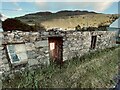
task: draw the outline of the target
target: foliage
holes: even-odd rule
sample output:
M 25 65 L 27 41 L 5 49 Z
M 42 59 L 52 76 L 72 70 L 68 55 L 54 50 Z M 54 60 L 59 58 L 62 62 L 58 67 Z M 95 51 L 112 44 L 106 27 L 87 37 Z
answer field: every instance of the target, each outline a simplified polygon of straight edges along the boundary
M 20 20 L 14 19 L 8 19 L 10 18 L 6 19 L 3 23 L 2 21 L 2 27 L 4 31 L 8 31 L 17 30 L 23 30 L 21 31 L 26 30 L 24 31 L 28 30 L 28 31 L 32 28 L 30 26 L 26 24 L 21 22 Z
M 107 31 L 107 27 L 110 27 L 107 25 L 103 25 L 99 24 L 98 26 L 98 30 L 101 31 Z
M 75 28 L 75 30 L 79 30 L 77 31 L 81 30 L 81 26 L 79 25 L 78 24 Z
M 35 23 L 35 26 L 33 26 L 35 30 L 36 29 L 38 31 L 42 31 L 46 30 L 44 26 L 38 23 Z
M 89 27 L 88 26 L 87 31 L 95 31 L 99 29 L 96 27 Z
M 38 29 L 42 30 L 46 30 L 45 29 L 42 25 L 35 24 L 35 26 L 30 26 L 24 23 L 19 20 L 15 19 L 11 19 L 10 18 L 6 19 L 3 23 L 2 21 L 2 27 L 4 31 L 11 31 L 15 30 L 24 31 L 37 31 Z

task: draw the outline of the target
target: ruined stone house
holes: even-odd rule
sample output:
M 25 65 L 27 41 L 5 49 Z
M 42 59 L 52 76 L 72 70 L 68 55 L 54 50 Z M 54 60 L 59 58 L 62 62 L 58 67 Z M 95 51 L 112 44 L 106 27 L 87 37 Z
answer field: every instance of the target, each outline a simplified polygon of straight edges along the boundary
M 116 32 L 114 31 L 87 31 L 83 32 L 79 31 L 53 31 L 35 32 L 29 32 L 15 31 L 11 32 L 7 31 L 9 32 L 1 32 L 0 35 L 0 72 L 4 73 L 13 70 L 20 70 L 25 68 L 25 67 L 29 68 L 36 67 L 44 65 L 50 65 L 51 62 L 56 62 L 60 64 L 62 64 L 64 61 L 72 59 L 74 57 L 80 57 L 85 54 L 96 50 L 103 49 L 116 46 L 115 38 Z

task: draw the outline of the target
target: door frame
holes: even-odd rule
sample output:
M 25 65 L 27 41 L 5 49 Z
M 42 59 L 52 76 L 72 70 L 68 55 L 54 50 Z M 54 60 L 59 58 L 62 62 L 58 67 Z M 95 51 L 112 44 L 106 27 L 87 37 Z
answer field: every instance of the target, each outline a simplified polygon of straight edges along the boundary
M 49 50 L 50 61 L 55 62 L 59 64 L 61 64 L 63 61 L 63 37 L 61 36 L 50 36 L 49 38 L 48 36 Z

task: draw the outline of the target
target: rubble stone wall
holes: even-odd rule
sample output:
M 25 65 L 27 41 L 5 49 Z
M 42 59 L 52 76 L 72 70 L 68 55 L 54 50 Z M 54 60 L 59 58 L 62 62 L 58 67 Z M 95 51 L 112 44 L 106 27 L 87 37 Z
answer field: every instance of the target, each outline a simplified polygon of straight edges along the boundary
M 6 56 L 5 52 L 4 47 L 2 44 L 4 37 L 3 33 L 0 33 L 0 72 L 2 73 L 4 71 L 9 71 L 9 64 L 7 59 Z
M 115 46 L 116 44 L 115 40 L 116 32 L 112 31 L 94 31 L 92 32 L 79 32 L 67 33 L 65 38 L 64 36 L 63 49 L 63 60 L 65 61 L 77 56 L 78 57 L 79 57 L 85 54 L 86 53 L 100 49 L 103 49 Z M 91 42 L 92 36 L 96 36 L 97 38 L 96 42 L 95 47 L 94 49 L 91 49 Z
M 71 59 L 76 56 L 80 57 L 86 53 L 100 49 L 102 49 L 112 47 L 116 45 L 115 42 L 115 38 L 116 32 L 110 31 L 95 31 L 87 32 L 89 31 L 83 32 L 78 31 L 68 32 L 25 32 L 18 31 L 14 32 L 6 32 L 0 33 L 0 72 L 6 72 L 11 71 L 10 63 L 7 57 L 6 52 L 5 45 L 10 44 L 18 44 L 24 42 L 26 48 L 27 58 L 28 56 L 28 61 L 26 65 L 26 67 L 39 66 L 44 65 L 48 65 L 50 64 L 49 57 L 49 51 L 48 36 L 60 35 L 63 36 L 63 61 Z M 97 37 L 95 48 L 91 50 L 91 37 L 93 36 L 96 35 Z
M 2 32 L 4 33 L 0 33 L 0 72 L 7 72 L 12 70 L 11 66 L 10 65 L 10 60 L 9 62 L 6 50 L 6 45 L 14 45 L 24 43 L 26 51 L 26 52 L 28 59 L 25 67 L 33 68 L 31 67 L 33 66 L 37 66 L 48 65 L 50 64 L 49 59 L 49 53 L 48 49 L 49 49 L 48 45 L 48 41 L 47 37 L 43 35 L 44 36 L 40 36 L 41 34 L 37 32 L 12 32 L 13 33 L 9 32 Z M 21 69 L 20 67 L 19 69 Z

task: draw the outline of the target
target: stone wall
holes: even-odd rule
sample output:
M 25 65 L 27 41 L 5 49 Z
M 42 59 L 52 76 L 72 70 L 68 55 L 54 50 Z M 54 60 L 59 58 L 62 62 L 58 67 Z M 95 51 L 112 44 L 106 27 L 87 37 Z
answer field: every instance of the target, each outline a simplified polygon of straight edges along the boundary
M 87 32 L 89 31 L 84 32 L 76 31 L 68 32 L 58 31 L 40 32 L 27 32 L 15 31 L 13 32 L 6 32 L 0 33 L 0 72 L 6 72 L 12 70 L 11 66 L 10 65 L 10 61 L 8 60 L 8 56 L 5 54 L 7 54 L 6 49 L 6 45 L 10 44 L 15 45 L 20 43 L 24 43 L 26 49 L 26 53 L 28 58 L 27 62 L 25 66 L 26 67 L 32 68 L 34 66 L 48 65 L 50 64 L 49 57 L 49 50 L 48 37 L 51 36 L 62 36 L 63 38 L 63 61 L 71 59 L 76 56 L 80 57 L 86 53 L 100 49 L 102 49 L 115 46 L 115 36 L 116 32 L 108 31 L 95 31 Z M 97 36 L 96 45 L 95 44 L 95 49 L 91 49 L 91 37 L 96 35 Z M 21 69 L 20 67 L 19 69 Z
M 10 70 L 9 68 L 9 64 L 7 59 L 6 56 L 4 48 L 3 44 L 2 46 L 3 43 L 2 43 L 4 39 L 4 36 L 1 32 L 0 34 L 0 72 L 6 72 Z
M 26 62 L 24 67 L 27 67 L 32 68 L 34 66 L 38 66 L 47 65 L 51 64 L 49 62 L 48 42 L 48 41 L 47 37 L 43 34 L 47 34 L 47 32 L 41 34 L 37 32 L 22 32 L 18 31 L 16 32 L 4 32 L 0 34 L 0 71 L 3 72 L 7 72 L 13 70 L 13 67 L 11 67 L 11 63 L 7 54 L 6 47 L 8 45 L 18 45 L 22 43 L 25 45 L 26 52 L 28 60 L 27 59 L 27 64 Z M 16 69 L 20 69 L 22 68 L 18 68 Z M 3 37 L 4 35 L 4 39 Z M 24 64 L 23 62 L 22 64 Z M 41 35 L 43 36 L 40 36 Z
M 112 31 L 96 31 L 92 32 L 77 32 L 67 33 L 65 38 L 64 36 L 63 49 L 63 58 L 64 62 L 66 60 L 72 59 L 72 58 L 77 56 L 78 57 L 79 57 L 85 54 L 86 53 L 100 49 L 102 49 L 112 47 L 116 45 L 115 38 L 116 32 Z M 94 49 L 91 49 L 91 42 L 92 36 L 97 36 L 96 44 Z
M 3 57 L 3 52 L 2 48 L 3 50 L 2 42 L 3 38 L 3 34 L 1 32 L 0 34 L 0 90 L 2 89 L 2 76 L 3 68 L 5 68 L 4 65 L 2 58 L 3 58 L 2 55 Z

